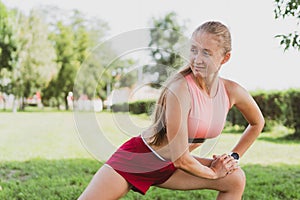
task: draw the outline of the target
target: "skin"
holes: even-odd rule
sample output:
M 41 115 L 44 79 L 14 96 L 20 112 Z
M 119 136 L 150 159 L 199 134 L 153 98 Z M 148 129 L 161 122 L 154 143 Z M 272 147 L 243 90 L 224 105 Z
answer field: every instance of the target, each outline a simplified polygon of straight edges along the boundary
M 188 117 L 190 106 L 189 91 L 185 79 L 179 79 L 170 86 L 166 101 L 166 112 L 167 136 L 161 146 L 151 146 L 163 157 L 171 159 L 178 170 L 165 182 L 157 187 L 182 190 L 201 189 L 211 189 L 219 191 L 217 199 L 231 199 L 229 200 L 241 199 L 245 186 L 246 179 L 243 171 L 232 157 L 226 154 L 218 155 L 214 155 L 212 159 L 208 159 L 192 156 L 190 152 L 199 146 L 199 144 L 188 144 L 187 123 L 185 123 Z M 224 54 L 222 49 L 219 44 L 215 35 L 199 32 L 192 37 L 190 64 L 194 77 L 201 76 L 204 80 L 206 88 L 202 91 L 210 96 L 214 96 L 217 91 L 217 84 L 220 78 L 218 73 L 222 65 L 228 61 L 230 57 L 230 52 Z M 237 152 L 241 158 L 260 133 L 264 125 L 264 119 L 257 105 L 249 93 L 242 87 L 238 84 L 229 80 L 223 79 L 224 85 L 229 97 L 231 106 L 236 106 L 245 117 L 249 124 L 237 144 L 231 151 Z M 103 165 L 95 175 L 89 185 L 79 198 L 80 200 L 85 199 L 118 199 L 125 195 L 130 189 L 130 186 L 125 179 L 108 166 Z M 154 133 L 150 131 L 143 133 L 148 136 Z

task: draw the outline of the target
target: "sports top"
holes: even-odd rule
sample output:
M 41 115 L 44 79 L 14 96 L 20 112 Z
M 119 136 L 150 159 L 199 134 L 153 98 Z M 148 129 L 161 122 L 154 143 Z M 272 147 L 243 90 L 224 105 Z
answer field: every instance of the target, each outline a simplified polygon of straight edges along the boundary
M 199 143 L 204 142 L 204 140 L 208 138 L 212 138 L 216 137 L 221 134 L 225 124 L 227 114 L 230 108 L 230 104 L 228 96 L 222 79 L 220 78 L 218 82 L 217 92 L 214 97 L 210 97 L 200 89 L 194 80 L 191 73 L 185 76 L 190 94 L 191 100 L 191 106 L 188 117 L 188 132 L 189 142 L 194 143 Z

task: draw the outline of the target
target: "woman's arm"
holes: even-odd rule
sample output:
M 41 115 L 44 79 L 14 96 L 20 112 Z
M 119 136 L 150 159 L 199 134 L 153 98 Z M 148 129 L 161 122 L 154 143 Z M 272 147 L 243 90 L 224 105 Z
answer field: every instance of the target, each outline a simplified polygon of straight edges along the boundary
M 176 167 L 196 176 L 203 177 L 201 178 L 215 179 L 226 176 L 226 173 L 231 170 L 233 170 L 237 167 L 234 162 L 232 158 L 225 155 L 220 156 L 214 164 L 210 167 L 203 165 L 192 156 L 189 151 L 188 138 L 188 115 L 190 107 L 190 96 L 185 80 L 179 80 L 172 84 L 168 89 L 169 89 L 166 100 L 166 116 L 167 134 L 169 149 L 170 147 L 171 158 L 175 166 Z
M 236 145 L 231 151 L 236 152 L 241 156 L 244 154 L 253 143 L 258 136 L 262 130 L 264 126 L 264 118 L 258 106 L 250 94 L 242 87 L 238 84 L 234 82 L 230 81 L 227 81 L 227 89 L 231 103 L 240 111 L 245 118 L 249 124 L 245 130 L 242 136 L 239 141 Z

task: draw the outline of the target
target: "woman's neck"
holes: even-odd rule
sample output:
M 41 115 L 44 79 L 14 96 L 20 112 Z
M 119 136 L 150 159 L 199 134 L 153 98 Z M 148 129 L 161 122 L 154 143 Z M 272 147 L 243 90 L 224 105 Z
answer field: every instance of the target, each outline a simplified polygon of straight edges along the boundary
M 218 88 L 218 79 L 219 81 L 218 73 L 214 73 L 214 74 L 208 77 L 196 77 L 193 75 L 195 81 L 200 87 L 200 88 L 206 92 L 208 96 L 213 97 L 216 95 Z

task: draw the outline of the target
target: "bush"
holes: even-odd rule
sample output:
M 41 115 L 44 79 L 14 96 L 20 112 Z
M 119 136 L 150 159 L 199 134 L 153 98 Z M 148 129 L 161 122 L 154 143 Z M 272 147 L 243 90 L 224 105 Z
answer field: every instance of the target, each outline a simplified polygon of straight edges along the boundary
M 297 89 L 291 89 L 287 91 L 287 94 L 288 98 L 286 102 L 287 102 L 287 108 L 285 114 L 285 119 L 286 117 L 285 124 L 287 126 L 295 129 L 295 136 L 299 137 L 300 139 L 300 89 L 296 90 Z
M 129 112 L 133 114 L 140 114 L 145 113 L 150 116 L 154 108 L 156 101 L 154 100 L 140 100 L 135 102 L 127 103 L 127 102 L 119 104 L 114 104 L 112 107 L 112 111 L 115 112 Z
M 140 101 L 133 102 L 129 104 L 129 109 L 131 113 L 135 114 L 139 114 L 146 113 L 147 115 L 151 115 L 152 112 L 154 108 L 156 101 L 154 100 L 138 100 Z
M 264 116 L 266 124 L 263 131 L 272 130 L 273 125 L 283 125 L 295 129 L 295 136 L 300 137 L 300 89 L 291 89 L 284 91 L 260 91 L 252 92 L 251 94 L 261 110 Z M 148 115 L 152 114 L 156 101 L 154 100 L 141 100 L 136 102 L 117 104 L 113 105 L 112 108 L 113 112 L 129 112 L 133 114 L 138 114 L 145 113 Z M 236 107 L 232 107 L 234 108 L 230 109 L 227 118 L 227 125 L 230 125 L 234 127 L 245 128 L 248 124 L 243 116 Z
M 261 110 L 264 116 L 266 124 L 264 131 L 271 130 L 274 124 L 279 125 L 284 125 L 291 128 L 295 128 L 295 133 L 300 135 L 300 89 L 291 89 L 284 91 L 260 91 L 252 92 L 251 94 Z M 236 125 L 241 126 L 246 126 L 247 122 L 239 111 L 234 107 L 228 112 L 227 121 L 234 126 Z
M 129 110 L 129 105 L 126 101 L 125 103 L 116 104 L 112 105 L 111 109 L 112 109 L 113 112 L 128 112 Z

